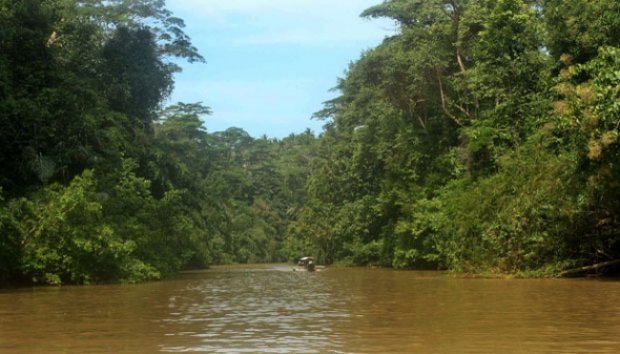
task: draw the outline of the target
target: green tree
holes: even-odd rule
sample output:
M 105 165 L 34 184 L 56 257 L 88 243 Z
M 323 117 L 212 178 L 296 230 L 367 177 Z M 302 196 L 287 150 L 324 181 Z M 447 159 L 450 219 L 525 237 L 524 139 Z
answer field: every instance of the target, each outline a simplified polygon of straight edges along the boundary
M 122 240 L 109 225 L 103 222 L 102 205 L 97 199 L 93 175 L 91 171 L 85 171 L 82 175 L 75 178 L 67 188 L 56 185 L 48 187 L 42 191 L 40 199 L 35 200 L 33 219 L 23 221 L 31 231 L 23 236 L 23 273 L 35 283 L 59 284 L 64 283 L 85 283 L 105 281 L 113 279 L 121 273 L 135 247 L 134 242 Z

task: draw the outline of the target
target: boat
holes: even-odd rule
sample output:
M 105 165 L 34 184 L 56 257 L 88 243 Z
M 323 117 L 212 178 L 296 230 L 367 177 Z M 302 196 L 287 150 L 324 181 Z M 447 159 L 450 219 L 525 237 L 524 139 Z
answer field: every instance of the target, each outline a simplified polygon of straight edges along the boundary
M 299 259 L 297 263 L 296 267 L 293 268 L 293 271 L 302 271 L 313 272 L 316 270 L 316 266 L 314 262 L 314 258 L 306 256 Z

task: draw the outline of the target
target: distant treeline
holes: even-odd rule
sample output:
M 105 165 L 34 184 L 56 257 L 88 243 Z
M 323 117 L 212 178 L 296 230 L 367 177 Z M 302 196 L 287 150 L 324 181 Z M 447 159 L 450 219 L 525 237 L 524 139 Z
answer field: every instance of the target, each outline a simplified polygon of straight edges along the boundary
M 173 74 L 179 70 L 172 58 L 204 61 L 183 30 L 184 22 L 170 14 L 162 0 L 0 0 L 0 283 L 84 283 L 157 279 L 182 269 L 218 263 L 283 261 L 306 254 L 316 256 L 320 262 L 464 271 L 556 275 L 567 269 L 620 259 L 620 3 L 615 0 L 388 0 L 363 12 L 363 17 L 391 17 L 401 30 L 361 56 L 338 83 L 340 94 L 315 115 L 326 122 L 324 130 L 317 138 L 310 131 L 283 139 L 253 138 L 239 128 L 208 134 L 201 119 L 211 110 L 197 102 L 161 107 L 173 88 Z

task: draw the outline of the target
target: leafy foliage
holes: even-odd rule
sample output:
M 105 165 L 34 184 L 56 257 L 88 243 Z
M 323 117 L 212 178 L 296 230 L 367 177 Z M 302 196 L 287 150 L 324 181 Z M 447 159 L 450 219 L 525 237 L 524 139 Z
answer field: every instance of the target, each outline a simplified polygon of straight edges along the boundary
M 210 134 L 203 124 L 211 110 L 199 102 L 162 106 L 172 89 L 177 57 L 193 62 L 205 61 L 183 31 L 184 23 L 165 8 L 164 0 L 0 0 L 0 273 L 0 284 L 54 284 L 122 281 L 133 282 L 162 278 L 188 267 L 204 267 L 214 263 L 283 261 L 310 254 L 327 263 L 544 275 L 556 275 L 569 268 L 620 258 L 619 103 L 620 63 L 618 2 L 577 0 L 387 0 L 366 10 L 361 16 L 391 18 L 401 31 L 363 54 L 338 82 L 339 95 L 314 116 L 325 121 L 324 131 L 317 138 L 309 131 L 282 139 L 254 138 L 238 127 Z
M 557 274 L 566 268 L 620 258 L 618 223 L 618 162 L 617 61 L 617 1 L 588 2 L 499 0 L 451 1 L 388 0 L 365 11 L 362 16 L 392 18 L 400 27 L 400 33 L 384 40 L 381 45 L 364 53 L 338 84 L 341 96 L 327 103 L 317 117 L 328 121 L 321 137 L 308 183 L 309 201 L 289 230 L 299 246 L 314 248 L 323 261 L 385 265 L 401 268 L 445 268 L 463 271 Z
M 316 138 L 309 132 L 278 141 L 265 138 L 255 139 L 237 127 L 221 133 L 208 134 L 202 120 L 211 110 L 200 103 L 180 103 L 163 109 L 162 104 L 173 88 L 173 74 L 179 69 L 171 59 L 182 58 L 194 63 L 205 61 L 183 31 L 184 21 L 173 16 L 162 0 L 2 1 L 0 7 L 0 184 L 3 192 L 0 207 L 0 283 L 62 284 L 119 281 L 133 282 L 161 278 L 187 267 L 205 267 L 212 263 L 286 260 L 282 246 L 287 224 L 303 203 L 308 156 Z

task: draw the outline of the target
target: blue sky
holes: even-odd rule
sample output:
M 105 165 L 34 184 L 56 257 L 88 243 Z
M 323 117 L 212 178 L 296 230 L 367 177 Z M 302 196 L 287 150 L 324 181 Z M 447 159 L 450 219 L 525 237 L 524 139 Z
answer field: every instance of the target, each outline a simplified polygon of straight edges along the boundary
M 374 47 L 396 30 L 394 24 L 386 20 L 366 20 L 358 16 L 365 9 L 382 1 L 380 0 L 167 0 L 167 6 L 177 16 L 185 20 L 187 33 L 206 60 L 208 64 L 183 64 L 183 73 L 176 75 L 175 89 L 169 103 L 201 101 L 212 108 L 214 114 L 205 118 L 208 132 L 220 131 L 232 126 L 243 128 L 255 137 L 266 136 L 280 138 L 309 128 L 319 134 L 324 123 L 310 119 L 311 115 L 322 108 L 322 103 L 338 94 L 329 91 L 343 75 L 350 62 L 356 60 L 364 50 Z

